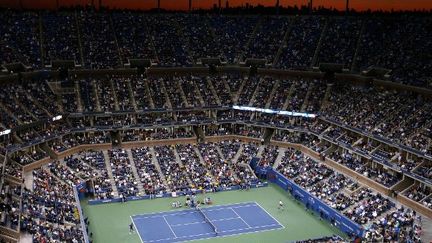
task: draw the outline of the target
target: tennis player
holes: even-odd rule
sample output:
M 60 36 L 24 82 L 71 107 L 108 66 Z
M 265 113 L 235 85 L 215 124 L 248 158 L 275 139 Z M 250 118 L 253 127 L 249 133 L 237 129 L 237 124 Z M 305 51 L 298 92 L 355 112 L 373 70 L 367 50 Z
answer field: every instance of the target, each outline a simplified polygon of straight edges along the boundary
M 284 209 L 284 205 L 282 201 L 280 199 L 279 201 L 278 208 L 279 210 L 283 210 Z
M 134 228 L 133 223 L 130 223 L 129 228 L 129 234 L 134 233 Z

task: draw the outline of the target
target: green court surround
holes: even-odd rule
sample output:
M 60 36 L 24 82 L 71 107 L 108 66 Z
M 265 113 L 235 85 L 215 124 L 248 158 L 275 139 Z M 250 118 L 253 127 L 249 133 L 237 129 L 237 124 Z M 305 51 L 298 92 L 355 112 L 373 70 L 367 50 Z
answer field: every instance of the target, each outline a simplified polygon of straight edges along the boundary
M 206 194 L 214 201 L 215 205 L 219 205 L 252 201 L 256 201 L 263 207 L 285 227 L 285 229 L 258 233 L 254 233 L 199 241 L 200 242 L 233 242 L 243 243 L 264 242 L 268 243 L 287 242 L 315 238 L 337 234 L 343 237 L 347 237 L 343 233 L 325 221 L 305 210 L 304 206 L 298 203 L 286 192 L 274 184 L 271 184 L 267 187 L 253 189 L 246 191 L 230 191 Z M 85 200 L 81 202 L 84 213 L 90 220 L 89 231 L 93 233 L 93 243 L 122 243 L 124 242 L 139 243 L 140 239 L 137 233 L 129 234 L 130 216 L 139 214 L 171 210 L 171 202 L 179 200 L 184 202 L 184 197 L 177 198 L 160 198 L 152 200 L 146 200 L 134 201 L 123 203 L 115 203 L 96 205 L 88 205 Z M 285 209 L 281 211 L 277 209 L 277 204 L 280 199 L 285 202 Z M 202 199 L 204 195 L 200 194 L 197 198 Z

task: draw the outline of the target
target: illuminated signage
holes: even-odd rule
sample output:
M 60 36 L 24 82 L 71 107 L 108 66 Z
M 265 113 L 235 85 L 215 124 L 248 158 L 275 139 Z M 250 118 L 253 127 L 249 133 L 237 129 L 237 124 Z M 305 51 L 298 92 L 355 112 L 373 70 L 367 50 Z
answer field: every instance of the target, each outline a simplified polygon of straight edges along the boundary
M 261 112 L 261 113 L 274 114 L 288 116 L 293 116 L 309 118 L 314 118 L 318 116 L 315 114 L 305 113 L 288 111 L 284 111 L 268 109 L 258 108 L 255 107 L 241 106 L 236 105 L 232 108 L 236 110 L 248 111 Z

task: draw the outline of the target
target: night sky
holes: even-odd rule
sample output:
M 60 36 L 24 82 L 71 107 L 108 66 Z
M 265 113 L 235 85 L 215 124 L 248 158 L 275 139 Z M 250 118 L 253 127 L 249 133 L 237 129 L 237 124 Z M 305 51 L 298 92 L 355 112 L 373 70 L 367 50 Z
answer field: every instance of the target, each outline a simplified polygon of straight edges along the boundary
M 350 0 L 350 6 L 358 11 L 370 9 L 375 10 L 381 9 L 386 10 L 410 10 L 421 9 L 432 10 L 432 0 Z M 157 4 L 157 0 L 102 0 L 103 5 L 115 8 L 147 9 L 156 8 Z M 30 8 L 54 8 L 56 4 L 56 0 L 4 0 L 0 0 L 0 6 L 7 7 L 18 7 L 20 1 L 22 2 L 23 6 Z M 188 0 L 161 0 L 161 7 L 166 9 L 187 10 L 188 8 Z M 260 4 L 266 6 L 274 6 L 276 1 L 277 0 L 229 0 L 229 6 L 239 6 L 244 5 L 247 3 L 254 5 Z M 341 10 L 345 8 L 345 0 L 313 0 L 314 6 L 318 6 L 333 7 Z M 193 0 L 193 9 L 204 8 L 211 8 L 213 5 L 218 3 L 218 0 Z M 60 5 L 60 6 L 85 5 L 91 3 L 92 0 L 58 0 Z M 280 0 L 281 6 L 307 5 L 308 0 Z M 222 6 L 225 6 L 226 0 L 222 0 Z M 99 3 L 99 0 L 93 0 L 95 4 Z

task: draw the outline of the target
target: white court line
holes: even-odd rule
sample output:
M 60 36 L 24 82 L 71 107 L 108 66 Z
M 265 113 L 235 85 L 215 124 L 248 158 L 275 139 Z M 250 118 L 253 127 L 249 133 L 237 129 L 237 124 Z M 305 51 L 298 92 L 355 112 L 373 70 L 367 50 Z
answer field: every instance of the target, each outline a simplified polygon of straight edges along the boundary
M 255 202 L 259 207 L 263 210 L 272 218 L 280 225 L 284 228 L 286 227 L 282 224 L 275 218 L 264 208 L 259 204 Z
M 256 207 L 256 205 L 245 205 L 243 206 L 229 207 L 225 208 L 211 209 L 209 208 L 208 210 L 204 209 L 203 210 L 203 211 L 208 212 L 214 211 L 218 211 L 226 209 L 230 210 L 228 209 L 239 208 L 255 207 L 254 206 Z
M 144 242 L 142 238 L 141 239 L 141 235 L 138 229 L 135 224 L 134 220 L 133 219 L 131 215 L 130 217 L 136 232 L 139 236 L 141 243 L 143 243 Z
M 216 222 L 225 221 L 238 219 L 241 217 L 233 217 L 231 218 L 224 218 L 220 219 L 210 220 L 212 222 Z
M 267 227 L 280 226 L 279 224 L 272 224 L 270 225 L 259 226 L 244 228 L 236 229 L 221 231 L 218 233 L 223 233 L 237 231 L 247 230 L 252 229 L 256 229 L 263 228 Z
M 154 240 L 144 241 L 147 242 L 157 242 L 167 240 L 173 240 L 176 238 L 163 238 L 165 239 L 160 239 Z
M 137 215 L 133 218 L 136 220 L 151 218 L 156 218 L 168 216 L 182 215 L 198 213 L 195 209 L 186 209 L 180 211 L 189 211 L 193 210 L 192 212 L 176 213 L 172 214 L 168 214 L 164 215 L 161 213 L 161 215 L 157 215 L 142 217 L 139 216 L 141 215 Z M 213 209 L 209 208 L 202 208 L 202 211 L 205 212 L 220 211 L 220 210 L 236 208 L 255 207 L 257 207 L 258 206 L 254 204 L 250 204 L 248 205 L 233 207 L 229 207 Z M 168 212 L 170 212 L 169 210 Z M 143 215 L 145 215 L 144 213 Z
M 182 241 L 183 242 L 191 242 L 204 240 L 209 239 L 220 238 L 224 238 L 239 235 L 249 234 L 256 233 L 268 232 L 269 231 L 280 230 L 280 228 L 272 228 L 274 229 L 270 229 L 260 230 L 252 231 L 237 233 L 230 234 L 228 235 L 216 236 L 204 238 L 194 239 Z
M 232 207 L 231 210 L 245 223 L 249 228 L 253 228 L 238 214 Z
M 204 233 L 192 235 L 182 236 L 174 238 L 169 238 L 161 239 L 146 241 L 147 242 L 157 242 L 165 240 L 172 240 L 184 238 L 191 237 L 206 235 L 213 234 L 215 233 L 211 232 L 209 233 Z
M 174 240 L 179 239 L 192 237 L 204 235 L 215 234 L 212 232 L 208 233 L 205 233 L 192 235 L 182 236 L 174 238 L 169 238 L 154 240 L 148 241 L 144 241 L 147 242 L 157 242 L 165 240 Z M 222 237 L 232 236 L 234 235 L 251 233 L 268 231 L 271 230 L 276 230 L 279 228 L 274 228 L 276 229 L 260 230 L 256 231 L 244 232 L 236 234 L 231 234 L 224 236 L 216 236 L 207 238 L 203 238 L 188 240 L 184 241 L 191 241 L 207 239 Z M 266 227 L 281 226 L 278 224 L 271 224 L 273 225 L 268 225 L 252 227 L 248 228 L 235 229 L 231 230 L 221 231 L 219 233 L 231 232 L 235 231 L 239 231 L 253 229 L 257 229 Z
M 194 210 L 196 209 L 174 209 L 176 210 L 163 211 L 155 213 L 142 214 L 132 215 L 132 217 L 143 218 L 150 218 L 153 216 L 160 216 L 164 215 L 166 216 L 177 215 L 188 214 L 186 213 L 180 213 L 183 211 L 194 211 L 189 213 L 197 212 Z M 221 208 L 230 208 L 232 204 L 233 205 L 249 204 L 250 207 L 251 205 L 250 204 L 256 204 L 256 202 L 253 202 L 252 201 L 248 202 L 234 203 L 227 205 L 216 205 L 202 208 L 202 209 Z M 145 217 L 140 217 L 138 216 L 143 216 L 145 215 L 149 215 Z M 178 213 L 175 212 L 180 212 Z
M 261 230 L 261 228 L 269 227 L 282 226 L 282 229 L 286 228 L 266 210 L 262 206 L 256 202 L 247 202 L 243 203 L 237 203 L 228 205 L 212 206 L 215 207 L 219 207 L 216 209 L 210 209 L 213 207 L 206 208 L 202 211 L 216 211 L 226 209 L 230 209 L 240 217 L 234 218 L 228 218 L 216 220 L 211 220 L 211 222 L 218 221 L 231 220 L 238 219 L 238 218 L 242 219 L 249 228 L 236 229 L 217 232 L 220 233 L 224 233 L 255 229 L 259 229 L 254 231 L 249 231 L 220 236 L 215 236 L 204 238 L 193 239 L 182 241 L 183 242 L 187 242 L 207 239 L 227 237 L 237 235 L 277 230 L 281 229 L 280 227 L 271 229 L 267 229 Z M 261 226 L 252 227 L 245 222 L 238 214 L 233 208 L 243 208 L 245 207 L 259 207 L 267 213 L 270 217 L 274 219 L 278 224 L 274 224 Z M 213 232 L 200 234 L 183 236 L 179 237 L 175 234 L 171 227 L 172 226 L 179 226 L 183 225 L 194 224 L 195 223 L 180 224 L 174 225 L 170 225 L 164 216 L 178 215 L 182 215 L 186 214 L 197 213 L 194 209 L 184 209 L 182 210 L 174 210 L 156 213 L 154 216 L 144 217 L 138 217 L 135 219 L 156 218 L 163 217 L 165 221 L 170 228 L 175 237 L 176 238 L 169 238 L 147 241 L 143 241 L 140 234 L 140 239 L 142 243 L 147 242 L 157 242 L 165 240 L 174 240 L 178 239 L 194 237 L 198 236 L 214 234 Z M 179 213 L 164 215 L 160 214 L 167 213 L 171 213 L 176 211 L 193 211 L 191 212 L 183 213 Z M 239 205 L 241 204 L 247 204 L 243 206 L 231 207 L 231 205 Z M 174 242 L 179 242 L 178 240 Z
M 182 213 L 166 214 L 154 215 L 152 216 L 140 217 L 140 215 L 135 216 L 135 219 L 140 219 L 153 218 L 157 218 L 167 216 L 184 215 L 189 214 L 198 213 L 198 212 L 194 210 L 193 209 L 187 209 L 185 210 L 181 210 L 184 211 L 191 211 L 192 212 L 187 212 Z M 192 210 L 194 211 L 192 211 L 190 210 Z M 143 215 L 145 215 L 144 213 Z
M 182 224 L 176 224 L 170 225 L 173 227 L 183 226 L 197 224 L 202 224 L 207 222 L 205 221 L 201 221 L 199 222 L 194 222 Z
M 173 230 L 171 226 L 166 219 L 164 215 L 163 218 L 166 223 L 175 237 L 176 238 L 178 238 L 174 231 Z

